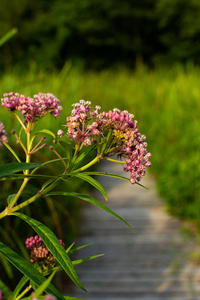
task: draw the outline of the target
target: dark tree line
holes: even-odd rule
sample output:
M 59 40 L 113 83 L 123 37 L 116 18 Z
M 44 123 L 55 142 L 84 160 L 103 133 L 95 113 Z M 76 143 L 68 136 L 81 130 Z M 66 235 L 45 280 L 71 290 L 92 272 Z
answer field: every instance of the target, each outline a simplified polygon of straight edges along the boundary
M 14 64 L 25 67 L 33 61 L 42 67 L 49 68 L 53 67 L 58 68 L 62 67 L 66 60 L 83 61 L 86 67 L 95 68 L 109 67 L 115 64 L 124 64 L 133 68 L 136 64 L 143 63 L 153 66 L 160 64 L 191 61 L 200 64 L 200 0 L 105 0 L 37 0 L 33 1 L 27 0 L 0 0 L 0 37 L 14 27 L 18 28 L 18 34 L 1 48 L 0 57 L 0 65 L 1 71 Z

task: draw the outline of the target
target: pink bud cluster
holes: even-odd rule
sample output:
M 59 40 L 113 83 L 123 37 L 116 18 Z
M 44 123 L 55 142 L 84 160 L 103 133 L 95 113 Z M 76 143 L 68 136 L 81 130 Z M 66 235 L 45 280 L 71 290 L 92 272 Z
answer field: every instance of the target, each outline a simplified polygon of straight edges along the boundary
M 3 142 L 7 142 L 6 143 L 8 142 L 7 134 L 4 128 L 6 127 L 4 125 L 1 121 L 0 123 L 0 147 L 2 147 Z
M 9 92 L 11 93 L 5 93 L 3 94 L 3 98 L 1 99 L 2 105 L 6 107 L 9 111 L 18 111 L 23 115 L 25 122 L 34 122 L 49 112 L 55 117 L 59 115 L 62 108 L 59 104 L 60 104 L 60 100 L 57 99 L 53 94 L 49 93 L 45 94 L 46 93 L 40 93 L 36 95 L 33 96 L 33 98 L 29 97 L 26 97 L 17 93 Z
M 107 151 L 104 156 L 118 155 L 125 161 L 126 165 L 124 169 L 125 171 L 130 172 L 130 180 L 133 185 L 136 182 L 140 181 L 141 177 L 145 175 L 146 168 L 152 165 L 148 160 L 151 156 L 151 154 L 147 152 L 146 136 L 140 134 L 137 127 L 137 120 L 133 121 L 134 116 L 127 111 L 121 111 L 116 108 L 112 111 L 99 113 L 100 107 L 96 105 L 95 110 L 91 109 L 90 102 L 86 102 L 82 99 L 79 103 L 73 104 L 73 109 L 69 118 L 68 116 L 66 126 L 68 130 L 67 134 L 70 140 L 77 142 L 81 142 L 88 147 L 92 143 L 97 143 L 98 148 L 98 140 L 102 144 L 106 137 L 108 130 L 113 130 L 107 147 Z M 61 129 L 58 133 L 59 137 L 63 135 Z
M 45 245 L 42 240 L 37 234 L 36 236 L 28 238 L 25 243 L 26 247 L 26 248 L 30 253 L 30 261 L 33 263 L 37 262 L 37 263 L 41 265 L 43 269 L 48 268 L 48 269 L 54 267 L 56 263 L 55 257 L 54 257 Z M 65 247 L 65 244 L 61 241 L 63 240 L 59 240 L 60 244 L 64 247 Z

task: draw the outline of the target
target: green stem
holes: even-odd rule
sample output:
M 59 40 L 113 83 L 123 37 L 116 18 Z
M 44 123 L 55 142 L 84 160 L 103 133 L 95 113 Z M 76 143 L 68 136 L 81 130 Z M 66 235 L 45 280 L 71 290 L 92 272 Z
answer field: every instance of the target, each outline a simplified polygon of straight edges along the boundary
M 32 287 L 33 286 L 29 285 L 15 300 L 18 300 L 22 298 Z
M 24 124 L 17 114 L 15 113 L 14 113 L 17 119 L 22 126 L 26 133 L 26 128 Z
M 21 186 L 16 195 L 14 199 L 10 204 L 8 207 L 9 210 L 14 206 L 19 198 L 27 183 L 29 179 L 30 178 L 25 178 Z
M 53 183 L 43 190 L 40 190 L 37 194 L 20 204 L 16 206 L 11 209 L 7 210 L 7 213 L 5 211 L 5 215 L 2 215 L 2 218 L 7 214 L 7 215 L 19 210 L 20 209 L 32 203 L 38 199 L 39 198 L 46 194 L 54 188 L 58 183 L 60 179 L 56 179 Z M 0 217 L 1 219 L 1 215 L 0 213 Z
M 14 199 L 10 204 L 8 207 L 8 210 L 12 209 L 15 205 L 21 194 L 27 184 L 29 180 L 29 178 L 25 178 L 23 181 L 23 182 Z M 29 128 L 26 129 L 27 139 L 27 149 L 25 149 L 26 153 L 26 163 L 29 163 L 30 161 L 31 155 L 30 157 L 29 151 L 30 153 L 30 132 Z M 24 174 L 27 175 L 29 175 L 29 170 L 25 170 Z M 29 127 L 29 124 L 28 125 Z
M 74 173 L 81 172 L 87 169 L 96 163 L 101 159 L 102 159 L 101 155 L 96 156 L 91 162 L 90 162 L 84 166 L 74 171 L 72 171 L 72 175 Z
M 112 159 L 106 157 L 103 159 L 107 159 L 106 160 L 118 163 L 124 164 L 125 162 L 124 161 L 120 161 Z

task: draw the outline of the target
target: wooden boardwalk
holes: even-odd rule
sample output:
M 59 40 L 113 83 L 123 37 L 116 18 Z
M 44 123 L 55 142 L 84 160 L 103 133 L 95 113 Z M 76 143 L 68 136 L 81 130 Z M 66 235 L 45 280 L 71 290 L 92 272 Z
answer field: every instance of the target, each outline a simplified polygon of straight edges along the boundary
M 195 242 L 185 237 L 182 232 L 182 224 L 180 221 L 166 213 L 163 204 L 156 191 L 155 186 L 155 182 L 151 176 L 147 175 L 141 182 L 151 190 L 148 190 L 121 180 L 105 177 L 99 179 L 109 195 L 107 204 L 100 193 L 95 192 L 94 196 L 113 210 L 126 220 L 134 228 L 135 234 L 123 223 L 114 217 L 98 208 L 91 205 L 84 205 L 82 209 L 80 228 L 80 235 L 75 246 L 91 243 L 93 245 L 79 251 L 79 258 L 104 253 L 104 256 L 82 264 L 76 268 L 81 280 L 88 292 L 88 293 L 83 292 L 75 286 L 66 287 L 64 294 L 87 300 L 175 300 L 196 300 L 200 299 L 200 267 L 195 266 L 191 261 L 189 257 L 192 252 L 197 250 Z M 108 162 L 101 164 L 101 171 L 106 171 L 125 175 L 120 164 L 115 164 Z

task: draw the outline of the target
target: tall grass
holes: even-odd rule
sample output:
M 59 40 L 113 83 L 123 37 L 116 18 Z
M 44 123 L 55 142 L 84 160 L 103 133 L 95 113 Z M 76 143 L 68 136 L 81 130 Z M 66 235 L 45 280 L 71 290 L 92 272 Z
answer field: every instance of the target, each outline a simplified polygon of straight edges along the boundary
M 71 109 L 71 104 L 81 99 L 90 100 L 94 105 L 101 104 L 103 111 L 117 107 L 123 110 L 127 109 L 135 115 L 140 132 L 146 134 L 149 145 L 148 149 L 152 154 L 152 165 L 151 170 L 157 178 L 159 191 L 166 200 L 167 208 L 174 214 L 184 218 L 194 220 L 200 226 L 199 192 L 200 188 L 200 157 L 199 153 L 200 147 L 200 121 L 199 117 L 200 109 L 200 69 L 190 65 L 185 67 L 181 65 L 166 69 L 162 68 L 154 71 L 149 71 L 144 68 L 139 69 L 133 73 L 125 69 L 107 70 L 100 72 L 84 72 L 77 68 L 73 68 L 68 62 L 60 73 L 48 73 L 38 72 L 33 68 L 25 74 L 18 76 L 14 73 L 5 74 L 0 80 L 0 89 L 1 93 L 10 91 L 19 92 L 29 96 L 39 92 L 50 92 L 56 95 L 62 102 L 63 109 L 61 117 L 55 122 L 51 117 L 44 123 L 40 122 L 40 127 L 58 128 L 58 124 L 64 124 L 66 116 Z M 8 119 L 5 109 L 0 109 L 0 118 L 10 130 L 13 126 L 12 121 Z

